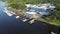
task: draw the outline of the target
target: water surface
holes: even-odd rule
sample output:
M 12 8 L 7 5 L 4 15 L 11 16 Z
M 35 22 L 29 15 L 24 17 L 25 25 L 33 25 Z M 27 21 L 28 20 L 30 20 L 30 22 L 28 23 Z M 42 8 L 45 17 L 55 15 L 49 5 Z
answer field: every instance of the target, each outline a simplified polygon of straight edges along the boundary
M 33 24 L 29 24 L 28 21 L 24 23 L 23 23 L 21 19 L 16 19 L 15 16 L 12 16 L 10 17 L 3 12 L 3 8 L 6 6 L 2 6 L 2 4 L 5 5 L 4 2 L 0 2 L 0 33 L 3 34 L 49 34 L 48 30 L 48 26 L 45 24 L 39 21 L 35 21 L 35 23 Z

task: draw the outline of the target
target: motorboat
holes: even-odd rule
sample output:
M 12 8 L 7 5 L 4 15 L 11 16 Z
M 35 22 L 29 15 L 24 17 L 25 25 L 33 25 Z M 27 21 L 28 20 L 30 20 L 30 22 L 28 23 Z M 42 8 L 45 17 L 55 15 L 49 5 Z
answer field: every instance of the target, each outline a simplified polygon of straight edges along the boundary
M 16 18 L 19 18 L 19 16 L 16 16 Z
M 6 6 L 3 11 L 4 12 L 9 16 L 15 15 L 15 13 L 9 10 L 7 10 Z
M 12 16 L 14 14 L 9 13 L 5 13 L 9 16 Z
M 24 22 L 28 21 L 28 19 L 23 19 L 25 20 L 21 20 Z

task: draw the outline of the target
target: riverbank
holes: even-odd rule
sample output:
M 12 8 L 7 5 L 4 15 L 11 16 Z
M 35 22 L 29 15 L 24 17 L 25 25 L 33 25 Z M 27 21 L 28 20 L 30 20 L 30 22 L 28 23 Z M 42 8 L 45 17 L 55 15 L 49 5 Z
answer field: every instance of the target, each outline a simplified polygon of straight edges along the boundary
M 55 19 L 51 20 L 48 18 L 39 18 L 38 20 L 45 22 L 49 24 L 56 25 L 56 26 L 60 26 L 60 21 L 56 20 Z
M 27 22 L 25 23 L 22 22 L 22 20 L 18 19 L 15 18 L 15 16 L 12 16 L 12 17 L 8 17 L 9 16 L 2 12 L 2 11 L 0 11 L 0 14 L 1 16 L 0 16 L 0 24 L 1 24 L 1 26 L 0 29 L 2 33 L 5 33 L 6 32 L 10 34 L 11 32 L 16 33 L 16 32 L 21 34 L 21 33 L 24 33 L 24 34 L 27 33 L 27 34 L 31 34 L 31 33 L 33 34 L 34 33 L 36 34 L 36 33 L 39 34 L 40 32 L 43 33 L 41 30 L 43 29 L 46 33 L 47 25 L 49 29 L 48 30 L 50 30 L 50 31 L 55 31 L 56 28 L 58 28 L 55 25 L 54 26 L 50 24 L 49 26 L 48 22 L 46 22 L 46 25 L 42 18 L 39 18 L 40 20 L 39 21 L 37 20 L 37 22 L 35 21 L 33 24 L 30 24 Z M 16 10 L 16 9 L 12 9 L 12 10 L 15 10 L 13 12 L 16 12 L 17 15 L 18 15 L 18 12 L 21 17 L 24 16 L 20 14 L 23 14 L 23 12 L 21 12 L 26 10 L 19 10 L 18 9 Z M 34 32 L 32 33 L 32 32 Z M 0 9 L 1 10 L 1 9 Z M 34 20 L 33 20 L 34 21 Z M 42 20 L 42 21 L 41 20 Z M 44 29 L 45 29 L 45 30 Z M 48 32 L 48 31 L 47 31 Z M 45 33 L 44 34 L 45 34 Z
M 13 11 L 11 12 L 17 13 L 15 14 L 21 17 L 23 17 L 25 10 L 18 9 L 10 8 L 8 7 L 7 9 Z
M 55 25 L 60 26 L 60 22 L 59 24 L 60 21 L 53 19 L 48 18 L 50 17 L 41 18 L 41 17 L 36 20 L 38 20 L 51 24 Z M 11 10 L 21 17 L 25 16 L 24 15 L 25 9 L 24 10 L 18 9 L 20 10 L 17 9 L 9 8 L 7 9 Z

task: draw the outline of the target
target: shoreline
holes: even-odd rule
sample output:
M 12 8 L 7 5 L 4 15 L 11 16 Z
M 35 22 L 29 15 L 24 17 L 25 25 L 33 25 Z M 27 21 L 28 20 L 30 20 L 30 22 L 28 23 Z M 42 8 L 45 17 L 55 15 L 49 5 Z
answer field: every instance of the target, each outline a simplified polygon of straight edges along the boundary
M 10 7 L 10 8 L 7 9 L 11 10 L 16 13 L 16 15 L 20 16 L 20 18 L 24 18 L 24 15 L 23 17 L 25 10 L 21 10 L 20 8 L 20 10 L 14 9 Z M 51 24 L 55 25 L 60 26 L 59 24 L 52 22 L 46 20 L 40 17 L 38 20 L 37 18 L 37 20 L 49 23 L 50 24 Z

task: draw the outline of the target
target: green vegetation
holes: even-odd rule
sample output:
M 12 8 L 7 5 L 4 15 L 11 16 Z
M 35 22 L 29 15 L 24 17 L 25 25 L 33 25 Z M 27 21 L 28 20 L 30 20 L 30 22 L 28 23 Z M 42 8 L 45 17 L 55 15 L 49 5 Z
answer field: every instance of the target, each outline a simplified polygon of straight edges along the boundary
M 45 20 L 45 21 L 57 24 L 60 24 L 60 0 L 1 0 L 4 1 L 8 2 L 7 6 L 10 7 L 11 7 L 16 10 L 23 10 L 25 11 L 25 7 L 26 9 L 25 4 L 28 2 L 34 4 L 42 3 L 45 2 L 49 2 L 55 4 L 56 7 L 56 11 L 48 17 L 45 17 L 45 19 L 39 19 L 43 21 Z M 19 12 L 21 13 L 23 11 Z M 15 11 L 17 12 L 19 11 Z

